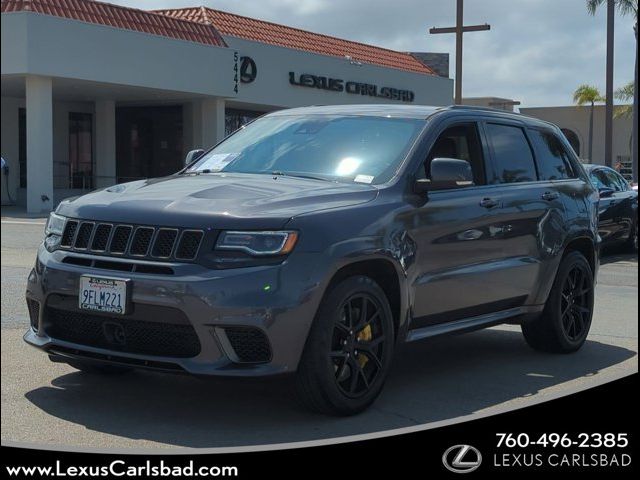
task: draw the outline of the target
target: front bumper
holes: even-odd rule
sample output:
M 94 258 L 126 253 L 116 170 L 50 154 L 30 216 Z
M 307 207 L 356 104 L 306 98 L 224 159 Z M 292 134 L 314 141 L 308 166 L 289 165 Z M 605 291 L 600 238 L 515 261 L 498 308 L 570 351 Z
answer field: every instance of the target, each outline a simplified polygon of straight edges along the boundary
M 29 277 L 26 294 L 32 317 L 32 325 L 23 338 L 26 342 L 48 353 L 58 360 L 79 359 L 93 362 L 123 364 L 144 368 L 183 372 L 199 375 L 242 376 L 264 376 L 296 371 L 310 327 L 321 298 L 322 277 L 326 268 L 315 254 L 295 253 L 280 265 L 222 270 L 214 270 L 192 264 L 170 264 L 174 275 L 147 274 L 91 268 L 62 262 L 66 256 L 83 257 L 61 251 L 51 253 L 42 247 L 38 251 L 37 262 Z M 123 326 L 125 330 L 136 324 L 136 342 L 152 328 L 176 322 L 176 316 L 187 326 L 190 335 L 197 337 L 200 352 L 192 356 L 164 355 L 156 348 L 153 354 L 129 349 L 127 339 L 119 338 L 117 345 L 106 331 L 96 344 L 95 339 L 103 334 L 99 326 L 93 329 L 93 341 L 84 342 L 76 335 L 60 338 L 52 324 L 55 310 L 56 318 L 70 316 L 76 322 L 73 328 L 84 327 L 85 319 L 98 325 L 102 322 Z M 77 306 L 79 279 L 82 274 L 130 280 L 132 311 L 122 316 L 117 316 L 80 311 Z M 246 361 L 246 353 L 238 352 L 238 340 L 226 332 L 252 332 L 253 337 L 266 341 L 269 351 L 257 361 Z M 162 342 L 171 342 L 171 336 L 163 332 Z

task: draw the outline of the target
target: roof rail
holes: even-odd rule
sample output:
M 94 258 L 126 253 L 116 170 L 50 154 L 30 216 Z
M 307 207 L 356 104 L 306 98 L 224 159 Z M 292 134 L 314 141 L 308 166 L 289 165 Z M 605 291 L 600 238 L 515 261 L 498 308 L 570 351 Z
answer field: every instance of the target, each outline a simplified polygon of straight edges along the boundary
M 522 115 L 518 112 L 492 107 L 479 106 L 467 105 L 452 105 L 448 108 L 455 110 L 462 110 L 483 111 L 496 112 L 501 113 L 505 113 L 517 115 Z

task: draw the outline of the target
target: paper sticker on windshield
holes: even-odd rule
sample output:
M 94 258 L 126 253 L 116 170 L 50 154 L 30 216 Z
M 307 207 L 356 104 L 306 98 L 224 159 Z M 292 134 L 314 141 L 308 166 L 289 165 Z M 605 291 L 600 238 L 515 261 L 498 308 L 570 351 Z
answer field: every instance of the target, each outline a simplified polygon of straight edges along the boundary
M 201 170 L 220 171 L 225 167 L 240 154 L 234 153 L 226 153 L 224 154 L 215 154 L 211 155 L 207 158 L 205 162 L 198 166 L 198 170 L 203 171 Z
M 374 179 L 374 176 L 360 174 L 355 177 L 354 182 L 371 184 Z

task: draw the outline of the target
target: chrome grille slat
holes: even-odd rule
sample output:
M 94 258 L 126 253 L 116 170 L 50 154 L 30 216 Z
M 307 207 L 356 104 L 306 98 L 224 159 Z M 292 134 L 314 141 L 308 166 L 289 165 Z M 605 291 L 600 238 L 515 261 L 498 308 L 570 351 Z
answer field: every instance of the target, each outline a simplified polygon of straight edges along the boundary
M 175 258 L 181 260 L 191 260 L 196 257 L 203 237 L 203 231 L 197 230 L 183 230 L 179 238 L 177 247 L 175 253 Z
M 133 256 L 146 256 L 148 252 L 151 245 L 155 230 L 154 228 L 150 227 L 137 227 L 134 232 L 130 247 L 129 254 Z
M 81 250 L 86 250 L 89 246 L 95 224 L 94 222 L 85 221 L 80 223 L 80 225 L 76 233 L 73 245 L 74 249 Z
M 194 261 L 198 255 L 200 247 L 204 240 L 205 231 L 196 229 L 142 225 L 118 224 L 88 220 L 68 219 L 64 229 L 61 241 L 61 248 L 65 250 L 83 252 L 115 257 L 145 258 L 166 261 Z
M 178 235 L 178 230 L 170 228 L 159 228 L 153 243 L 151 254 L 152 257 L 161 258 L 171 258 Z
M 113 228 L 112 224 L 103 223 L 99 223 L 96 227 L 94 231 L 93 237 L 91 242 L 91 246 L 90 250 L 100 252 L 104 252 L 109 244 L 109 242 Z
M 119 225 L 114 228 L 114 230 L 109 246 L 109 252 L 113 254 L 119 255 L 123 255 L 127 250 L 133 228 L 131 225 Z

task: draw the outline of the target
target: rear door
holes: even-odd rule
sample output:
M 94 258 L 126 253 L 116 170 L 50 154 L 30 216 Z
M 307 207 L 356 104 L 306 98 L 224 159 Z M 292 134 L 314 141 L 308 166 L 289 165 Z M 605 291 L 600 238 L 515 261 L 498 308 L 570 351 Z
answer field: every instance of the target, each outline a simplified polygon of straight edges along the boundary
M 524 304 L 530 305 L 544 303 L 539 294 L 539 287 L 555 268 L 554 260 L 561 251 L 565 236 L 565 206 L 562 193 L 551 177 L 547 177 L 537 163 L 534 141 L 525 125 L 517 121 L 499 120 L 487 120 L 484 125 L 491 152 L 491 166 L 488 176 L 489 183 L 499 187 L 502 201 L 500 218 L 505 230 L 502 237 L 501 253 L 504 270 L 499 278 L 501 282 L 510 282 L 504 289 Z

